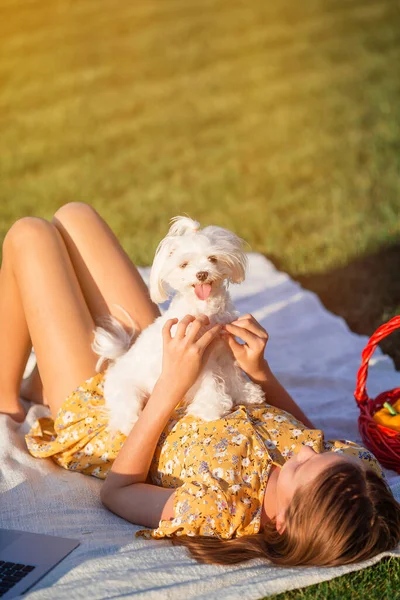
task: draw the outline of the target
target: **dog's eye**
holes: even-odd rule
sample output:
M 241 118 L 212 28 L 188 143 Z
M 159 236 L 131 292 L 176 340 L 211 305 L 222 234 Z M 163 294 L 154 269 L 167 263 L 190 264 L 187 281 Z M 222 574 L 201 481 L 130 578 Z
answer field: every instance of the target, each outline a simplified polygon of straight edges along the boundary
M 188 262 L 184 262 L 180 264 L 180 268 L 183 269 L 188 265 Z
M 214 256 L 209 256 L 208 259 L 211 263 L 215 264 L 217 262 L 217 258 Z

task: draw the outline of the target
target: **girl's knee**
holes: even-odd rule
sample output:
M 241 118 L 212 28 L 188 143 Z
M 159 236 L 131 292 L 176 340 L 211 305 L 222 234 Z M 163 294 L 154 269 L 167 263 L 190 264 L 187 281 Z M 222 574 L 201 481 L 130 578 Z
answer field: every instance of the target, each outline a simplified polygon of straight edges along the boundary
M 61 225 L 62 226 L 69 226 L 77 224 L 87 223 L 88 219 L 99 218 L 97 211 L 91 206 L 83 202 L 71 202 L 64 205 L 55 212 L 52 222 L 55 226 Z
M 54 225 L 42 218 L 28 216 L 30 217 L 24 217 L 16 221 L 11 227 L 4 238 L 3 245 L 3 251 L 8 252 L 11 250 L 17 250 L 21 249 L 28 250 L 34 246 L 36 240 L 42 240 L 50 235 L 54 237 L 55 231 Z

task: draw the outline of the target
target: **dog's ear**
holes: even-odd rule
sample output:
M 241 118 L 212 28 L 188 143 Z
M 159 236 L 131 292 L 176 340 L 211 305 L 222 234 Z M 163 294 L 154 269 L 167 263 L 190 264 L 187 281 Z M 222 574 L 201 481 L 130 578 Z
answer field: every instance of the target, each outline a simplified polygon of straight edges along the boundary
M 171 225 L 167 235 L 170 236 L 179 236 L 186 235 L 197 232 L 200 228 L 200 224 L 196 221 L 188 217 L 182 216 L 177 216 L 171 219 Z
M 217 226 L 208 226 L 202 230 L 202 233 L 208 237 L 219 258 L 229 267 L 230 274 L 227 279 L 232 283 L 241 283 L 245 278 L 248 261 L 247 256 L 244 250 L 244 246 L 249 244 L 235 234 L 228 230 Z
M 150 296 L 153 302 L 160 304 L 169 298 L 163 278 L 164 267 L 167 259 L 175 251 L 175 244 L 173 239 L 168 236 L 162 240 L 157 248 L 151 270 L 149 285 Z

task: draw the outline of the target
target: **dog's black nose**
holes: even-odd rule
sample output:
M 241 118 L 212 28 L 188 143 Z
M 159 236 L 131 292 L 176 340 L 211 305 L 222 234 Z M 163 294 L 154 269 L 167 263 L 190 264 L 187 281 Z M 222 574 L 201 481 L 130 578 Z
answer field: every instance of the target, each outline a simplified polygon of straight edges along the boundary
M 197 272 L 196 276 L 199 281 L 204 281 L 206 280 L 208 276 L 208 272 L 206 271 L 199 271 L 201 272 Z

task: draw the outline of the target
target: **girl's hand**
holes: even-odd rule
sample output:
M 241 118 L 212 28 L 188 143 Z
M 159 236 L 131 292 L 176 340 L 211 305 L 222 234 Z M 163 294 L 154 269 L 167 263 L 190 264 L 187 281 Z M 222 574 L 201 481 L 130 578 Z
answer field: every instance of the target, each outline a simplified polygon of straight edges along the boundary
M 164 384 L 173 392 L 172 396 L 179 396 L 179 402 L 195 382 L 210 352 L 213 340 L 217 337 L 222 327 L 221 323 L 217 324 L 199 336 L 200 329 L 210 324 L 207 316 L 201 315 L 196 318 L 191 315 L 186 315 L 179 323 L 174 337 L 171 336 L 171 327 L 178 322 L 177 318 L 168 320 L 163 326 L 163 351 L 162 372 L 160 378 Z
M 225 339 L 241 369 L 252 379 L 259 381 L 265 376 L 266 366 L 266 362 L 264 358 L 264 352 L 269 336 L 265 330 L 251 314 L 247 314 L 224 326 L 223 331 Z M 243 340 L 244 344 L 240 344 L 235 340 L 235 336 Z

